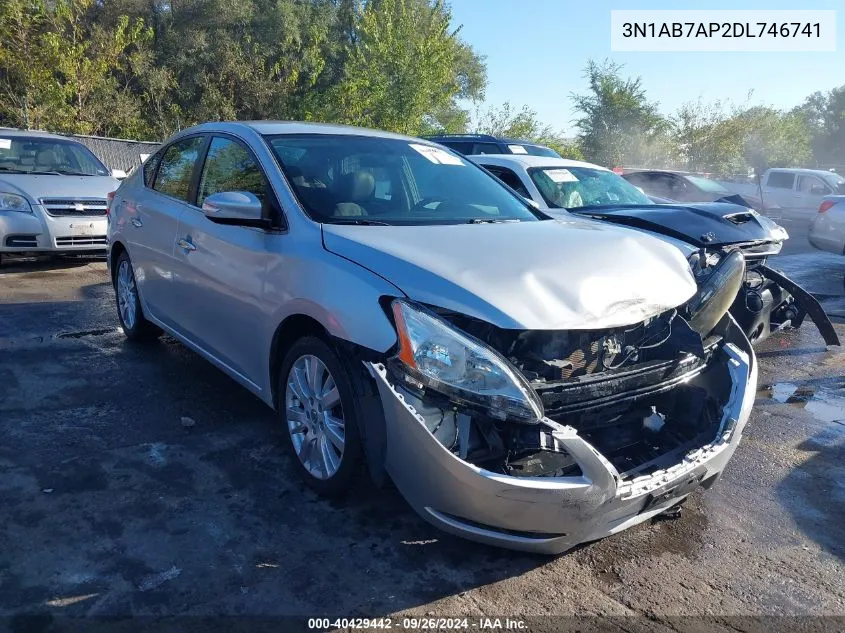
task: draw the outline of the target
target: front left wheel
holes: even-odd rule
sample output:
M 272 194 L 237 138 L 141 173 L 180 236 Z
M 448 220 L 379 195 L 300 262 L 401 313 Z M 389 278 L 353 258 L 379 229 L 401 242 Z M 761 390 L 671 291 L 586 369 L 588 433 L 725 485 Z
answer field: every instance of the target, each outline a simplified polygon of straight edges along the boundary
M 289 451 L 298 463 L 298 469 L 308 485 L 321 494 L 332 496 L 347 492 L 363 467 L 362 446 L 359 425 L 361 415 L 358 395 L 348 374 L 354 370 L 354 364 L 344 362 L 337 352 L 320 338 L 309 336 L 300 339 L 291 346 L 282 363 L 280 374 L 279 399 L 281 419 L 285 428 L 286 441 Z
M 140 302 L 133 268 L 128 254 L 124 251 L 118 258 L 114 275 L 114 283 L 119 320 L 122 328 L 127 338 L 133 341 L 151 341 L 161 335 L 162 330 L 145 318 Z

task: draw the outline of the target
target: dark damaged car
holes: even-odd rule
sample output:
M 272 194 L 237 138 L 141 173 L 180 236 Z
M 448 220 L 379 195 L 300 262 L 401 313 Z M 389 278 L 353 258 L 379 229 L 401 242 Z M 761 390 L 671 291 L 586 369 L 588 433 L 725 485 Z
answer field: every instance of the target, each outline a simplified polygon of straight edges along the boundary
M 435 144 L 387 133 L 335 126 L 258 122 L 207 124 L 180 132 L 120 187 L 112 202 L 109 226 L 110 263 L 121 324 L 129 339 L 149 340 L 165 330 L 211 361 L 278 412 L 288 450 L 304 478 L 320 493 L 344 492 L 365 461 L 377 482 L 389 476 L 412 507 L 428 521 L 451 533 L 505 547 L 552 554 L 617 532 L 678 506 L 696 488 L 713 486 L 736 449 L 754 401 L 757 371 L 753 349 L 727 310 L 744 278 L 744 260 L 738 252 L 725 257 L 710 276 L 695 278 L 678 248 L 642 232 L 577 217 L 549 219 L 473 163 Z
M 656 202 L 620 176 L 600 166 L 574 160 L 518 156 L 489 156 L 471 157 L 543 211 L 554 213 L 559 210 L 661 235 L 685 252 L 697 279 L 707 278 L 734 251 L 740 251 L 746 260 L 746 272 L 741 288 L 731 308 L 731 313 L 753 343 L 760 342 L 779 329 L 800 326 L 808 317 L 815 323 L 827 344 L 839 345 L 838 336 L 819 302 L 809 293 L 783 274 L 768 265 L 767 259 L 779 253 L 789 235 L 783 227 L 749 207 L 742 197 L 729 195 L 717 202 L 697 203 Z

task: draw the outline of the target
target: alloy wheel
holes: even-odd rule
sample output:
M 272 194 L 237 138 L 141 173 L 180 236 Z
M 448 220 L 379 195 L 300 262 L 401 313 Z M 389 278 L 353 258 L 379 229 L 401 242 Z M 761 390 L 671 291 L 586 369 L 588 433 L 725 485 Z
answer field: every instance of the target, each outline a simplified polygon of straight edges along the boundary
M 325 480 L 335 475 L 340 467 L 345 445 L 345 420 L 340 396 L 335 381 L 326 365 L 315 355 L 303 355 L 294 362 L 287 377 L 285 399 L 285 411 L 288 429 L 295 451 L 301 462 L 311 475 L 318 479 Z
M 119 265 L 117 277 L 117 290 L 118 306 L 121 318 L 125 326 L 130 330 L 135 326 L 136 318 L 137 294 L 135 280 L 133 271 L 129 261 L 123 259 Z

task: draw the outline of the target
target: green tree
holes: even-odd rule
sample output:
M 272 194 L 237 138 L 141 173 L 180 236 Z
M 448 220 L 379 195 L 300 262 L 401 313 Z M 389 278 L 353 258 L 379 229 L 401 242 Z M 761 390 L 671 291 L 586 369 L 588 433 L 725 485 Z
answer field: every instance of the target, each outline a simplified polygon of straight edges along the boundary
M 795 109 L 793 113 L 804 119 L 812 134 L 812 149 L 814 163 L 819 166 L 845 165 L 845 84 L 826 93 L 816 92 L 809 96 L 802 105 Z
M 62 94 L 62 105 L 53 122 L 54 128 L 67 132 L 108 135 L 119 132 L 137 132 L 141 130 L 138 110 L 133 111 L 134 101 L 128 93 L 129 85 L 120 81 L 120 74 L 128 80 L 128 56 L 133 48 L 144 44 L 153 35 L 140 19 L 130 23 L 129 17 L 123 16 L 112 29 L 106 29 L 96 22 L 100 4 L 95 0 L 56 0 L 54 7 L 46 13 L 48 29 L 40 39 L 44 57 L 49 63 Z
M 459 39 L 457 30 L 450 29 L 451 12 L 442 0 L 368 0 L 359 14 L 342 79 L 331 93 L 329 116 L 337 121 L 414 134 L 428 128 L 444 128 L 447 120 L 452 127 L 460 126 L 462 121 L 455 108 L 457 98 L 478 96 L 485 82 L 480 59 Z
M 537 143 L 551 148 L 558 152 L 563 157 L 575 159 L 584 159 L 583 154 L 575 143 L 567 138 L 560 132 L 556 131 L 549 125 L 541 122 L 538 117 L 537 112 L 526 105 L 519 109 L 515 108 L 508 101 L 499 107 L 490 106 L 483 112 L 477 112 L 476 133 L 487 134 L 499 137 L 514 138 Z
M 61 106 L 61 94 L 53 80 L 53 74 L 47 61 L 44 57 L 40 41 L 47 19 L 46 9 L 40 0 L 4 0 L 0 5 L 0 122 L 8 126 L 34 129 L 50 127 L 56 110 Z
M 621 73 L 623 66 L 609 61 L 600 64 L 590 59 L 585 69 L 584 76 L 588 83 L 588 91 L 583 94 L 572 93 L 571 97 L 578 115 L 576 122 L 579 146 L 588 160 L 606 166 L 614 166 L 626 164 L 647 166 L 664 161 L 673 153 L 673 147 L 669 134 L 669 122 L 658 113 L 657 105 L 648 101 L 640 78 L 622 78 Z

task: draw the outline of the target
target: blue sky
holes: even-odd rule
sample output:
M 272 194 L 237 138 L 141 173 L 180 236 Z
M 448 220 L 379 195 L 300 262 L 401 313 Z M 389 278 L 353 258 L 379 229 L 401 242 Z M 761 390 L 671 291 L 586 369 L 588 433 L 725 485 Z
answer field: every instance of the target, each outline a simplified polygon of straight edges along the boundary
M 517 107 L 526 104 L 537 111 L 541 120 L 568 134 L 573 134 L 571 91 L 584 91 L 583 69 L 588 59 L 609 59 L 624 64 L 626 75 L 640 76 L 650 99 L 659 102 L 662 111 L 669 115 L 681 104 L 701 97 L 707 101 L 730 99 L 738 103 L 745 103 L 747 91 L 754 90 L 750 103 L 789 108 L 802 102 L 806 95 L 845 84 L 845 3 L 829 1 L 811 2 L 744 1 L 704 3 L 655 1 L 637 2 L 550 0 L 451 0 L 454 25 L 462 25 L 461 37 L 487 58 L 488 76 L 487 103 L 498 105 L 508 100 Z M 837 9 L 837 51 L 800 53 L 706 52 L 661 53 L 657 52 L 615 53 L 610 52 L 610 9 L 683 9 Z

